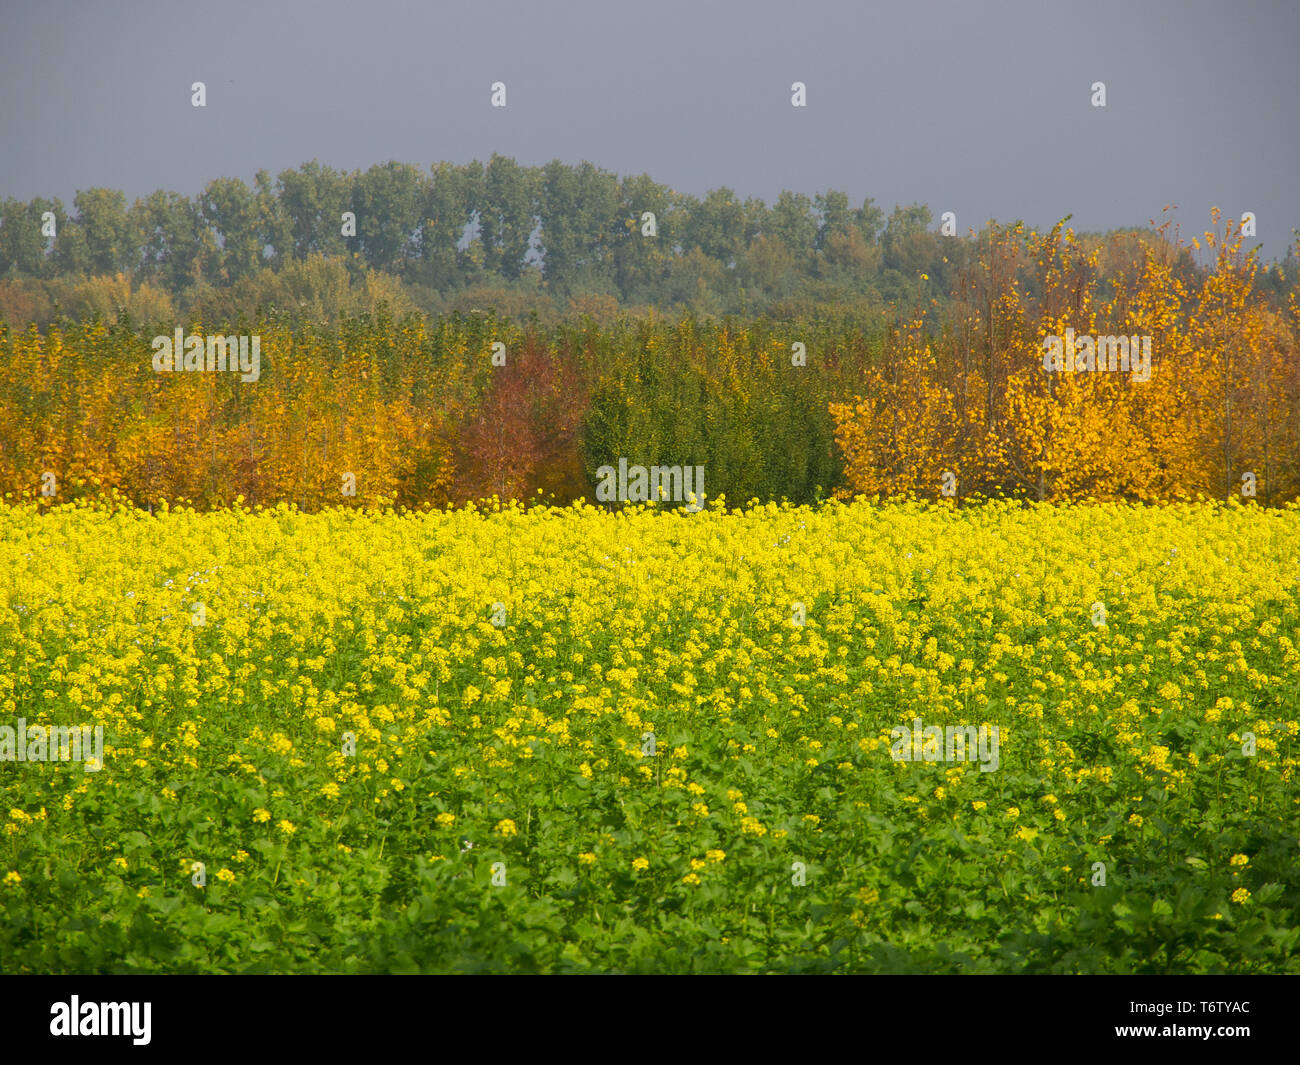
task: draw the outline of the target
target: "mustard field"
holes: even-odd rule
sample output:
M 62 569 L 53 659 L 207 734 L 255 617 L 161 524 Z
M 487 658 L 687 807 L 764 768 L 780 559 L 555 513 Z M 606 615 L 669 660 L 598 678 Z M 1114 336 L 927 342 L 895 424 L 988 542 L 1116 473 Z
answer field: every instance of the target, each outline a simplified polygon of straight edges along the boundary
M 1216 504 L 934 505 L 860 502 L 698 512 L 537 507 L 409 513 L 278 509 L 148 512 L 109 505 L 0 505 L 0 972 L 1300 972 L 1300 854 L 1300 509 Z

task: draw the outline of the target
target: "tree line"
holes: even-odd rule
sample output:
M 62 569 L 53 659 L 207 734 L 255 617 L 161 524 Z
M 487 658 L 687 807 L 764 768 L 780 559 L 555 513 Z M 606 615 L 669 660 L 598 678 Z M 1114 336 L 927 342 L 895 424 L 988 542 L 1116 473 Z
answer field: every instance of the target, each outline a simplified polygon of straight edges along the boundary
M 79 191 L 70 209 L 57 199 L 0 200 L 0 316 L 46 325 L 61 313 L 79 317 L 128 305 L 137 318 L 197 314 L 210 319 L 265 310 L 321 306 L 357 312 L 384 300 L 398 313 L 468 311 L 488 305 L 519 319 L 533 313 L 550 322 L 576 310 L 608 322 L 620 308 L 680 308 L 699 314 L 800 314 L 833 306 L 875 311 L 910 299 L 922 273 L 944 294 L 971 258 L 971 242 L 934 231 L 928 206 L 898 206 L 888 215 L 869 198 L 858 204 L 834 189 L 812 196 L 785 190 L 771 206 L 720 187 L 697 199 L 642 175 L 624 178 L 586 162 L 528 167 L 495 154 L 487 163 L 416 165 L 391 162 L 348 173 L 313 162 L 272 175 L 259 170 L 251 186 L 239 178 L 219 178 L 193 198 L 159 190 L 128 205 L 123 192 L 102 187 Z
M 804 317 L 620 314 L 608 325 L 582 315 L 548 325 L 487 313 L 395 316 L 387 301 L 327 323 L 307 309 L 187 324 L 183 332 L 260 337 L 259 374 L 157 371 L 150 333 L 126 311 L 38 328 L 0 325 L 0 495 L 53 502 L 117 492 L 141 506 L 185 499 L 200 507 L 288 502 L 301 506 L 447 505 L 485 498 L 591 502 L 600 466 L 703 466 L 706 499 L 810 501 L 859 493 L 961 499 L 984 496 L 1063 501 L 1088 499 L 1166 501 L 1204 497 L 1276 504 L 1300 498 L 1300 289 L 1295 272 L 1276 299 L 1238 231 L 1204 236 L 1205 264 L 1164 232 L 1091 244 L 1061 224 L 1041 235 L 1018 224 L 993 228 L 977 242 L 941 304 L 933 278 L 919 276 L 910 304 L 892 319 L 842 309 Z M 1149 372 L 1051 372 L 1044 358 L 1054 338 L 1076 334 L 1143 334 L 1151 355 Z

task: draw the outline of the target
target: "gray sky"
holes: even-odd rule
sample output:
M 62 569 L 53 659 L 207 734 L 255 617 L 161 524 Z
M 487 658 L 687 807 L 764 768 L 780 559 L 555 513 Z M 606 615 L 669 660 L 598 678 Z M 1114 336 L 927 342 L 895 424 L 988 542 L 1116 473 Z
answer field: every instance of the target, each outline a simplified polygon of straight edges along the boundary
M 1145 224 L 1173 203 L 1187 239 L 1208 228 L 1212 204 L 1234 217 L 1254 210 L 1265 258 L 1282 257 L 1300 222 L 1300 6 L 1293 2 L 980 2 L 809 0 L 653 0 L 525 0 L 256 2 L 4 0 L 0 35 L 0 196 L 59 196 L 68 206 L 77 188 L 122 188 L 130 201 L 161 187 L 194 197 L 212 178 L 280 171 L 313 159 L 346 171 L 395 159 L 416 164 L 486 160 L 495 150 L 528 165 L 586 160 L 623 175 L 641 173 L 695 196 L 723 185 L 772 203 L 782 188 L 813 194 L 831 186 L 884 207 L 917 202 L 956 213 L 960 233 L 993 218 L 1047 227 L 1070 212 L 1079 231 Z M 498 79 L 507 84 L 508 107 L 492 109 L 488 89 Z M 207 109 L 190 106 L 190 84 L 207 83 Z M 790 85 L 807 83 L 808 108 L 791 107 Z M 1106 83 L 1107 108 L 1090 106 L 1091 84 Z

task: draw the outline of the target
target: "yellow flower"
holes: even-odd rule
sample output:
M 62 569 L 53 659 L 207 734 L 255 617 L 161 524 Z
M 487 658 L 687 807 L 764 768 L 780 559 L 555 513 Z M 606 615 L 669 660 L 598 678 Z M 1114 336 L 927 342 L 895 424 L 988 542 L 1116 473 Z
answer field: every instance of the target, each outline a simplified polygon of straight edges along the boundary
M 705 867 L 707 861 L 696 858 L 692 858 L 689 863 L 692 870 L 696 870 L 697 871 Z
M 338 798 L 340 794 L 340 786 L 335 782 L 332 781 L 327 783 L 320 789 L 321 793 L 327 798 L 333 800 Z
M 632 862 L 632 867 L 634 871 L 643 871 L 649 867 L 649 861 L 643 857 L 637 857 Z
M 15 886 L 22 882 L 22 878 L 18 872 L 14 871 L 10 871 L 4 878 L 3 883 L 9 886 Z
M 234 873 L 227 868 L 222 867 L 216 874 L 218 879 L 227 883 L 233 883 L 236 878 Z
M 295 826 L 289 820 L 281 819 L 277 826 L 282 833 L 286 835 L 292 835 L 296 830 Z
M 985 809 L 988 804 L 984 801 L 980 800 L 972 801 L 972 806 L 975 811 L 981 811 Z
M 1230 898 L 1234 903 L 1243 904 L 1251 897 L 1249 891 L 1243 887 L 1235 890 Z
M 510 819 L 503 819 L 498 822 L 494 830 L 497 834 L 504 838 L 509 838 L 518 835 L 518 830 L 514 821 Z
M 1139 814 L 1133 813 L 1128 819 L 1128 823 L 1139 828 L 1144 824 L 1144 819 Z
M 1012 806 L 1007 809 L 1005 816 L 1009 819 L 1015 819 L 1019 817 L 1020 811 L 1018 807 Z
M 725 852 L 719 849 L 710 849 L 706 851 L 706 858 L 715 863 L 720 863 L 725 860 L 726 856 Z
M 693 872 L 687 874 L 682 878 L 682 882 L 689 885 L 695 886 L 701 883 L 699 876 Z
M 253 811 L 252 820 L 256 823 L 263 823 L 268 822 L 271 818 L 271 813 L 267 810 L 262 808 L 258 808 Z
M 578 859 L 581 864 L 590 866 L 595 864 L 596 860 L 596 854 L 589 852 L 583 852 L 578 854 Z
M 456 820 L 456 816 L 449 812 L 438 813 L 435 819 L 436 824 L 440 827 L 444 828 L 448 828 L 452 826 Z
M 1249 860 L 1248 856 L 1244 854 L 1236 854 L 1231 857 L 1230 862 L 1230 866 L 1244 866 L 1248 864 Z

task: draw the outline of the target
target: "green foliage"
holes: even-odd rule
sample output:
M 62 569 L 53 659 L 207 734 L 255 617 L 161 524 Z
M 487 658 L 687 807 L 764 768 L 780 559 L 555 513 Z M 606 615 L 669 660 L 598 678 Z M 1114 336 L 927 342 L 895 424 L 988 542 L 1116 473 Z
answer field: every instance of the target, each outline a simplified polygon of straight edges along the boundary
M 0 279 L 48 279 L 123 272 L 164 287 L 185 309 L 214 307 L 214 290 L 231 289 L 245 313 L 255 309 L 240 283 L 289 269 L 318 255 L 346 263 L 354 275 L 367 268 L 399 277 L 413 303 L 429 311 L 451 307 L 457 294 L 471 287 L 486 292 L 530 291 L 530 309 L 552 318 L 577 296 L 611 296 L 626 308 L 648 305 L 686 309 L 697 314 L 754 313 L 776 300 L 804 297 L 874 301 L 899 287 L 881 267 L 881 232 L 892 247 L 902 239 L 870 200 L 853 210 L 845 193 L 830 189 L 814 198 L 784 191 L 772 207 L 723 187 L 693 198 L 640 175 L 623 178 L 586 162 L 528 167 L 495 153 L 488 163 L 436 164 L 427 172 L 396 161 L 345 174 L 313 161 L 274 177 L 260 170 L 251 188 L 238 178 L 214 179 L 194 201 L 160 190 L 128 207 L 121 192 L 99 188 L 78 192 L 70 218 L 58 202 L 6 200 L 0 207 Z M 938 243 L 911 237 L 889 268 L 918 265 L 939 272 Z M 40 214 L 53 209 L 60 233 L 50 248 L 40 234 Z M 343 236 L 342 218 L 350 210 L 356 217 L 356 236 Z M 655 215 L 656 236 L 642 234 L 643 216 Z

